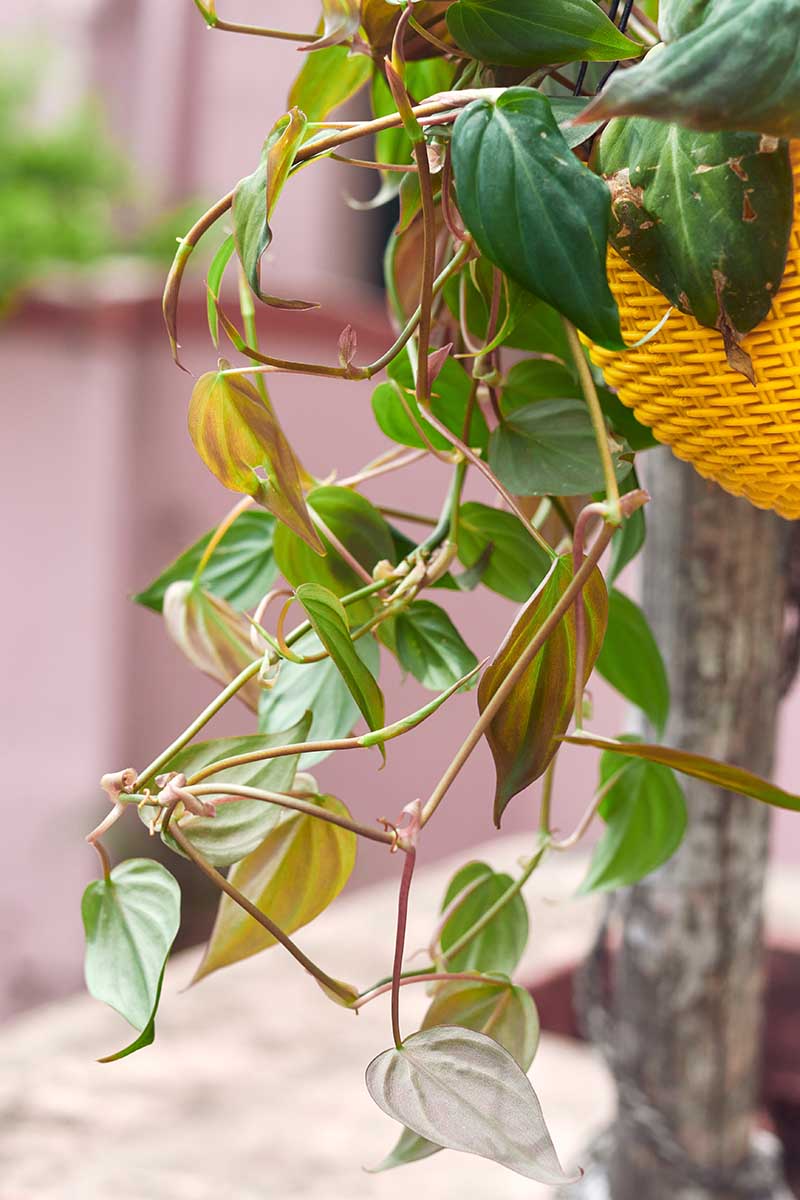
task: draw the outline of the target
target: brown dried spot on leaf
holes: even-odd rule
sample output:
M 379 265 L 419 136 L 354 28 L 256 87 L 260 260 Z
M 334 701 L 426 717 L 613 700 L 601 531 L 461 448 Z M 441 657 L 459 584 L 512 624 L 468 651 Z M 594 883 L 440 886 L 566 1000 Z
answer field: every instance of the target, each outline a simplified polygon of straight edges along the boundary
M 630 203 L 639 208 L 644 208 L 644 188 L 632 186 L 630 179 L 630 172 L 628 168 L 624 168 L 614 174 L 604 177 L 609 187 L 611 194 L 612 207 L 616 208 L 617 204 Z
M 757 218 L 758 214 L 753 207 L 749 197 L 749 193 L 745 192 L 743 199 L 743 205 L 742 218 L 744 222 L 754 222 Z
M 742 166 L 742 157 L 733 157 L 729 159 L 727 164 L 736 175 L 743 181 L 748 181 L 750 178 Z

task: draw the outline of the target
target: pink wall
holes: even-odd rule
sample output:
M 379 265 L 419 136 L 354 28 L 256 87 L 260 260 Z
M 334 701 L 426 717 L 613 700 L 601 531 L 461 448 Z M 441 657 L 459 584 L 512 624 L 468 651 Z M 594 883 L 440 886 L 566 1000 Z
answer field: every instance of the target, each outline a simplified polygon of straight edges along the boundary
M 0 328 L 0 367 L 6 387 L 3 469 L 0 479 L 7 570 L 2 637 L 7 681 L 2 706 L 8 849 L 0 891 L 0 931 L 6 967 L 0 985 L 0 1013 L 79 985 L 81 965 L 80 892 L 97 867 L 81 836 L 105 810 L 97 782 L 101 772 L 146 762 L 214 693 L 214 685 L 194 672 L 162 633 L 158 619 L 125 599 L 227 510 L 231 501 L 197 459 L 185 433 L 185 413 L 191 381 L 170 364 L 152 286 L 139 304 L 117 303 L 121 289 L 113 280 L 109 291 L 70 308 L 39 305 Z M 58 38 L 73 45 L 78 74 L 61 73 L 58 89 L 69 95 L 68 80 L 88 74 L 104 85 L 122 136 L 146 169 L 153 202 L 193 189 L 213 197 L 254 166 L 262 138 L 280 110 L 295 59 L 284 47 L 204 32 L 190 0 L 66 5 L 16 0 L 9 17 L 28 22 L 58 12 Z M 340 203 L 342 168 L 326 163 L 303 172 L 291 183 L 279 215 L 269 270 L 276 286 L 325 300 L 322 314 L 273 318 L 262 328 L 271 347 L 289 355 L 335 357 L 336 337 L 347 320 L 354 321 L 364 356 L 384 348 L 388 334 L 378 302 L 352 282 L 361 270 L 357 218 Z M 397 815 L 404 804 L 433 785 L 474 715 L 474 695 L 455 697 L 439 719 L 394 745 L 382 772 L 375 752 L 330 760 L 316 770 L 321 782 L 365 818 Z M 273 386 L 275 402 L 308 467 L 324 476 L 335 464 L 341 475 L 357 468 L 386 445 L 370 417 L 369 386 L 282 377 Z M 424 857 L 473 844 L 491 833 L 492 770 L 482 745 L 469 772 L 456 784 L 425 840 Z M 514 612 L 499 596 L 447 596 L 446 602 L 477 654 L 491 653 Z M 373 485 L 368 494 L 387 503 L 434 514 L 442 501 L 443 468 L 428 464 Z M 587 752 L 571 751 L 559 773 L 557 814 L 566 831 L 588 799 L 595 767 Z M 778 781 L 800 791 L 800 770 L 791 733 L 800 712 L 800 691 L 783 708 Z M 197 372 L 214 363 L 197 304 L 184 323 L 185 360 Z M 401 689 L 397 669 L 387 665 L 383 680 L 391 713 L 413 710 L 424 694 L 412 680 Z M 786 859 L 800 859 L 800 825 L 789 814 L 776 817 L 776 852 Z M 624 723 L 623 705 L 597 685 L 598 730 L 614 734 Z M 536 795 L 520 797 L 508 812 L 509 830 L 531 827 Z M 357 876 L 363 881 L 388 868 L 379 848 L 363 850 Z M 243 708 L 220 719 L 213 731 L 248 731 L 252 718 Z M 259 20 L 264 4 L 240 0 L 236 18 Z M 203 116 L 203 137 L 184 136 L 187 112 Z M 315 4 L 292 4 L 292 21 L 314 20 Z M 203 288 L 198 276 L 188 290 L 197 297 Z M 75 18 L 95 14 L 84 27 Z

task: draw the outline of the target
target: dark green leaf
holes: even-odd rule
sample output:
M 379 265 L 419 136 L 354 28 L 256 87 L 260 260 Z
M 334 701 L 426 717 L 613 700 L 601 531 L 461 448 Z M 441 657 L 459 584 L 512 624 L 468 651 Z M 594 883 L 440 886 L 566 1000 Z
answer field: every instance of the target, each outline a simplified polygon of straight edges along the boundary
M 549 354 L 568 361 L 570 355 L 561 318 L 555 310 L 538 299 L 507 276 L 503 275 L 498 325 L 503 331 L 501 344 L 514 348 Z M 467 265 L 461 273 L 446 283 L 443 293 L 451 312 L 458 317 L 460 311 L 461 277 L 466 279 L 464 309 L 468 328 L 478 339 L 485 340 L 490 313 L 494 265 L 486 258 L 480 257 Z
M 407 355 L 401 355 L 391 364 L 388 372 L 390 379 L 376 388 L 372 400 L 373 411 L 378 425 L 387 436 L 400 444 L 423 449 L 425 442 L 409 417 L 397 389 L 402 389 L 403 396 L 417 423 L 423 430 L 430 443 L 440 450 L 449 450 L 452 444 L 422 416 L 414 395 L 415 381 Z M 454 433 L 461 437 L 473 382 L 462 366 L 452 358 L 448 358 L 434 380 L 431 389 L 431 405 L 434 415 Z M 489 437 L 485 419 L 478 405 L 474 405 L 470 421 L 468 445 L 485 452 Z
M 707 327 L 722 329 L 726 324 L 739 333 L 747 333 L 765 318 L 783 277 L 793 213 L 793 181 L 788 149 L 749 133 L 704 133 L 641 118 L 613 120 L 605 130 L 598 146 L 597 167 L 609 184 L 612 196 L 611 240 L 618 253 L 679 308 Z
M 165 963 L 180 923 L 180 889 L 171 874 L 161 864 L 145 859 L 131 859 L 112 869 L 110 878 L 95 881 L 86 888 L 82 902 L 82 915 L 86 940 L 85 976 L 88 990 L 96 998 L 110 1005 L 143 1035 L 124 1051 L 108 1057 L 107 1062 L 153 1041 L 153 1026 Z
M 528 667 L 491 722 L 487 734 L 497 773 L 494 819 L 498 826 L 507 803 L 543 773 L 558 748 L 558 739 L 565 731 L 573 712 L 576 664 L 576 632 L 575 609 L 573 604 Z M 555 560 L 547 576 L 522 611 L 483 675 L 478 690 L 479 709 L 484 710 L 512 668 L 530 644 L 569 586 L 573 576 L 571 560 L 566 556 Z M 587 635 L 585 680 L 589 677 L 602 644 L 607 618 L 607 594 L 602 576 L 596 568 L 583 590 Z
M 581 732 L 577 732 L 562 739 L 578 745 L 585 745 L 631 757 L 658 763 L 722 789 L 753 798 L 775 807 L 796 811 L 800 811 L 800 796 L 788 792 L 752 773 L 741 768 L 690 752 L 658 745 L 635 742 L 628 743 Z
M 242 799 L 218 805 L 214 818 L 188 814 L 181 818 L 181 831 L 207 860 L 217 866 L 228 866 L 255 850 L 280 819 L 283 811 L 280 807 L 257 800 Z M 164 774 L 179 772 L 189 778 L 207 766 L 222 759 L 305 741 L 310 727 L 311 714 L 306 712 L 298 723 L 286 731 L 213 740 L 189 745 L 172 758 L 162 769 Z M 286 755 L 225 769 L 209 778 L 219 786 L 218 796 L 225 796 L 225 782 L 283 793 L 292 787 L 298 764 L 298 755 Z M 168 832 L 161 838 L 171 849 L 185 857 L 183 851 Z M 140 818 L 147 825 L 158 811 L 152 807 L 140 809 Z
M 188 420 L 189 432 L 195 448 L 206 465 L 224 486 L 236 492 L 252 495 L 320 555 L 323 549 L 307 511 L 302 489 L 298 461 L 271 408 L 264 404 L 254 386 L 244 377 L 224 374 L 227 364 L 221 359 L 220 370 L 202 375 L 194 386 L 189 407 Z M 263 480 L 257 473 L 258 468 L 267 476 Z
M 575 158 L 564 140 L 545 97 L 530 88 L 510 88 L 494 104 L 487 100 L 474 101 L 462 112 L 455 123 L 452 142 L 453 163 L 459 207 L 466 224 L 483 253 L 522 286 L 563 313 L 593 341 L 611 349 L 623 349 L 617 305 L 608 287 L 605 265 L 611 199 L 607 187 Z
M 334 900 L 348 881 L 355 862 L 357 836 L 349 830 L 304 813 L 284 810 L 280 823 L 253 852 L 234 866 L 229 875 L 231 883 L 288 934 L 308 924 Z M 220 968 L 242 960 L 276 944 L 274 937 L 231 899 L 223 894 L 205 955 L 194 977 L 195 982 Z M 333 796 L 322 795 L 311 798 L 319 807 L 340 816 L 349 817 L 348 809 Z
M 319 49 L 308 55 L 290 90 L 288 104 L 290 108 L 296 107 L 303 111 L 310 122 L 324 121 L 332 112 L 358 92 L 370 78 L 372 66 L 367 55 L 350 53 L 347 47 L 338 45 Z
M 492 432 L 489 447 L 489 462 L 493 471 L 511 492 L 518 495 L 580 495 L 592 492 L 604 487 L 604 475 L 588 410 L 582 400 L 566 398 L 536 401 L 516 410 Z M 631 469 L 630 461 L 620 456 L 628 451 L 624 443 L 618 443 L 612 454 L 618 480 L 624 479 Z
M 308 504 L 335 536 L 367 571 L 371 572 L 380 560 L 394 561 L 394 543 L 387 522 L 373 505 L 356 491 L 336 486 L 322 486 L 308 494 Z M 364 581 L 342 558 L 324 535 L 320 534 L 327 555 L 320 557 L 309 550 L 302 540 L 281 526 L 275 531 L 274 546 L 275 560 L 283 576 L 294 588 L 304 582 L 318 582 L 340 597 L 364 587 Z M 349 616 L 354 626 L 369 619 L 373 612 L 373 602 L 366 598 L 349 607 Z
M 596 663 L 596 669 L 615 689 L 643 711 L 659 735 L 663 734 L 669 712 L 670 696 L 666 672 L 660 652 L 643 612 L 631 599 L 615 588 L 609 593 L 608 624 L 605 639 Z
M 800 35 L 800 9 L 795 0 L 719 0 L 711 6 L 707 18 L 675 40 L 650 52 L 644 61 L 628 70 L 618 72 L 586 112 L 588 119 L 624 115 L 639 115 L 674 122 L 701 130 L 747 130 L 779 137 L 800 137 L 800 59 L 796 53 Z
M 616 754 L 604 753 L 600 765 L 600 785 L 607 785 L 614 775 L 619 775 L 603 799 L 599 812 L 606 824 L 606 830 L 593 852 L 588 873 L 580 888 L 581 893 L 619 888 L 635 883 L 667 861 L 679 846 L 685 831 L 687 815 L 683 793 L 672 771 L 666 767 L 649 762 L 627 760 Z
M 471 1029 L 491 1037 L 507 1050 L 524 1071 L 528 1070 L 534 1057 L 539 1039 L 539 1019 L 533 1000 L 527 991 L 504 980 L 488 979 L 484 981 L 461 981 L 445 985 L 435 996 L 422 1024 L 422 1030 L 442 1025 L 456 1026 Z M 405 1129 L 389 1155 L 373 1171 L 378 1172 L 428 1157 L 443 1148 Z
M 275 522 L 271 514 L 264 512 L 246 512 L 239 515 L 220 540 L 202 574 L 201 581 L 207 590 L 241 610 L 251 608 L 269 590 L 277 575 L 272 550 L 272 544 Z M 185 551 L 147 587 L 133 597 L 136 602 L 157 612 L 162 612 L 165 591 L 173 581 L 192 581 L 213 532 L 213 529 Z
M 379 729 L 384 725 L 385 707 L 383 695 L 377 681 L 358 655 L 351 637 L 347 613 L 338 598 L 328 589 L 317 583 L 305 583 L 296 588 L 296 594 L 306 613 L 314 631 L 329 653 L 357 706 L 371 730 Z
M 705 20 L 714 0 L 661 0 L 658 14 L 659 28 L 664 42 L 671 42 L 698 27 Z
M 447 613 L 437 605 L 428 600 L 417 600 L 397 615 L 395 626 L 397 655 L 402 666 L 427 688 L 437 691 L 447 688 L 477 665 L 477 657 L 467 646 Z
M 440 910 L 445 913 L 459 898 L 463 896 L 442 930 L 441 947 L 450 972 L 475 971 L 512 974 L 519 962 L 528 940 L 528 914 L 522 895 L 518 892 L 478 934 L 453 958 L 448 958 L 448 951 L 508 890 L 514 882 L 509 875 L 494 872 L 486 863 L 474 861 L 461 868 L 449 883 Z
M 600 121 L 574 126 L 573 122 L 577 116 L 583 112 L 589 102 L 588 98 L 573 96 L 549 96 L 551 109 L 568 146 L 573 149 L 581 145 L 593 135 L 604 123 Z
M 543 580 L 553 561 L 524 528 L 516 515 L 476 502 L 467 502 L 460 507 L 457 531 L 458 554 L 462 563 L 469 568 L 476 564 L 491 546 L 491 554 L 481 580 L 488 588 L 519 603 L 526 601 Z
M 286 661 L 282 663 L 277 681 L 271 689 L 262 693 L 259 709 L 259 728 L 271 730 L 293 724 L 307 711 L 312 711 L 312 722 L 308 735 L 309 741 L 325 741 L 348 736 L 357 722 L 359 709 L 330 657 L 316 662 L 301 665 Z M 381 653 L 373 636 L 366 635 L 354 643 L 357 653 L 374 677 L 378 675 Z M 321 649 L 319 641 L 312 633 L 297 641 L 293 648 L 301 655 L 313 655 Z M 300 767 L 305 769 L 326 758 L 328 753 L 318 752 L 301 756 Z
M 447 26 L 458 45 L 482 62 L 521 67 L 531 70 L 538 66 L 582 60 L 609 61 L 639 56 L 640 46 L 624 37 L 593 0 L 499 0 L 458 0 L 447 9 Z
M 366 1073 L 367 1088 L 376 1104 L 389 1115 L 423 1137 L 446 1148 L 464 1151 L 491 1159 L 528 1178 L 553 1185 L 573 1182 L 579 1176 L 565 1174 L 560 1166 L 536 1096 L 525 1073 L 506 1050 L 485 1034 L 452 1026 L 438 1026 L 407 1037 L 401 1047 L 389 1049 L 371 1062 Z

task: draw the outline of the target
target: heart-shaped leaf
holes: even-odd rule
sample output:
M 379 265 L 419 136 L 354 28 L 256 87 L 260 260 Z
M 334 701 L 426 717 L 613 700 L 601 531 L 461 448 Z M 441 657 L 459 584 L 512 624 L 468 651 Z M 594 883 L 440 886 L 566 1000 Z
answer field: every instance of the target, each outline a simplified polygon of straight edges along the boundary
M 229 876 L 230 882 L 285 932 L 290 933 L 312 921 L 335 899 L 349 878 L 355 862 L 356 836 L 351 831 L 307 814 L 286 810 L 278 824 L 257 849 L 233 867 Z M 274 938 L 227 895 L 223 895 L 205 955 L 194 977 L 194 982 L 216 970 L 251 956 L 275 944 Z M 348 810 L 337 798 L 324 795 L 312 799 L 324 810 L 348 817 Z
M 371 573 L 380 560 L 396 561 L 391 531 L 385 519 L 367 499 L 351 489 L 335 486 L 321 486 L 308 493 L 308 504 L 363 568 Z M 281 573 L 292 586 L 296 587 L 305 582 L 319 583 L 341 597 L 364 586 L 364 581 L 341 556 L 322 532 L 320 536 L 326 552 L 324 558 L 312 552 L 302 540 L 286 528 L 278 527 L 274 540 L 275 559 Z M 348 615 L 354 626 L 367 621 L 373 615 L 375 602 L 368 598 L 348 606 Z
M 397 654 L 401 665 L 426 687 L 436 691 L 446 689 L 478 665 L 477 657 L 467 646 L 447 613 L 437 605 L 428 600 L 416 600 L 396 617 L 395 626 Z
M 638 115 L 671 121 L 699 130 L 746 130 L 781 137 L 800 137 L 800 60 L 796 52 L 800 34 L 800 9 L 795 0 L 719 0 L 711 5 L 699 24 L 687 21 L 684 33 L 669 44 L 654 48 L 641 63 L 617 74 L 587 108 L 581 119 L 599 119 L 619 115 Z
M 561 398 L 535 401 L 515 410 L 495 428 L 490 438 L 489 461 L 492 470 L 511 492 L 518 495 L 548 495 L 565 496 L 586 494 L 604 488 L 604 474 L 588 409 L 580 399 Z M 621 480 L 630 472 L 631 462 L 621 456 L 630 450 L 619 441 L 611 450 L 617 478 Z
M 573 604 L 528 667 L 491 722 L 486 733 L 498 773 L 493 815 L 497 826 L 509 801 L 543 773 L 558 748 L 558 738 L 565 732 L 573 712 L 576 663 L 576 618 Z M 565 556 L 554 562 L 548 575 L 523 609 L 482 677 L 478 691 L 479 709 L 483 711 L 511 669 L 542 626 L 570 584 L 573 575 L 571 561 Z M 602 575 L 595 568 L 583 590 L 587 637 L 585 680 L 589 678 L 602 643 L 606 625 L 608 599 Z
M 489 550 L 489 557 L 480 581 L 492 590 L 517 602 L 525 602 L 543 580 L 553 560 L 533 539 L 514 514 L 470 500 L 460 507 L 457 531 L 458 556 L 465 567 L 472 568 Z
M 219 371 L 202 375 L 193 388 L 188 417 L 189 432 L 196 450 L 206 465 L 224 486 L 236 492 L 252 495 L 319 554 L 324 552 L 306 508 L 297 459 L 274 414 L 262 401 L 254 386 L 243 377 L 224 374 L 227 364 L 221 359 Z M 259 478 L 258 469 L 265 473 L 266 479 Z
M 423 1030 L 442 1025 L 456 1026 L 471 1029 L 491 1037 L 508 1051 L 524 1071 L 528 1070 L 535 1054 L 539 1038 L 539 1020 L 535 1005 L 529 993 L 505 980 L 488 979 L 484 981 L 461 981 L 445 985 L 435 996 L 422 1023 Z M 406 1129 L 389 1155 L 373 1170 L 378 1172 L 423 1159 L 439 1151 L 441 1147 Z
M 447 25 L 455 41 L 473 57 L 485 63 L 522 67 L 529 71 L 539 66 L 583 60 L 610 61 L 635 57 L 641 53 L 641 47 L 624 36 L 593 0 L 458 0 L 447 9 Z
M 417 429 L 421 427 L 430 443 L 439 450 L 451 450 L 451 443 L 424 418 L 416 402 L 414 376 L 407 356 L 401 355 L 388 368 L 389 381 L 378 385 L 373 394 L 372 405 L 376 421 L 381 429 L 391 440 L 417 448 L 427 445 Z M 447 358 L 431 386 L 431 407 L 434 415 L 454 433 L 461 437 L 473 382 L 462 366 L 452 358 Z M 485 419 L 479 407 L 474 405 L 467 440 L 470 446 L 482 451 L 486 449 L 489 435 Z M 406 407 L 413 413 L 414 421 L 409 417 Z
M 659 734 L 662 734 L 669 712 L 670 697 L 668 680 L 662 657 L 644 613 L 631 599 L 616 589 L 612 589 L 609 595 L 607 632 L 596 665 L 597 671 L 619 692 L 644 712 Z
M 605 184 L 585 168 L 571 152 L 543 95 L 530 88 L 517 87 L 506 90 L 496 102 L 476 100 L 459 115 L 453 130 L 452 157 L 460 213 L 483 254 L 521 285 L 565 315 L 594 341 L 610 349 L 623 349 L 618 309 L 607 282 L 605 265 L 610 211 L 610 194 Z
M 112 1061 L 151 1043 L 154 1038 L 154 1020 L 159 998 L 165 963 L 180 924 L 180 889 L 172 875 L 159 863 L 144 859 L 130 859 L 116 866 L 108 879 L 94 881 L 85 890 L 82 901 L 82 913 L 86 942 L 85 975 L 87 987 L 92 996 L 108 1004 L 122 1015 L 141 1034 L 128 1047 L 99 1061 Z
M 374 1101 L 383 1111 L 419 1135 L 439 1145 L 488 1158 L 528 1178 L 555 1186 L 575 1181 L 580 1174 L 568 1175 L 561 1167 L 543 1117 L 539 1101 L 524 1071 L 507 1051 L 485 1034 L 450 1026 L 438 1026 L 407 1037 L 401 1047 L 387 1050 L 372 1061 L 366 1071 L 366 1085 Z
M 618 741 L 581 731 L 565 737 L 564 741 L 610 751 L 629 757 L 643 759 L 653 763 L 658 763 L 722 789 L 753 798 L 769 805 L 794 811 L 800 811 L 800 796 L 787 792 L 767 780 L 741 768 L 690 752 L 648 743 Z
M 600 765 L 600 784 L 605 786 L 616 773 L 617 777 L 601 803 L 599 814 L 606 824 L 606 830 L 594 850 L 587 875 L 580 888 L 581 893 L 613 889 L 633 884 L 655 870 L 671 857 L 682 841 L 685 832 L 687 816 L 683 793 L 672 771 L 664 766 L 641 760 L 631 760 L 609 752 L 602 754 Z
M 267 834 L 277 825 L 283 811 L 280 807 L 258 800 L 240 799 L 218 805 L 214 818 L 188 814 L 180 818 L 181 831 L 204 857 L 215 866 L 227 866 L 240 860 L 257 848 Z M 213 763 L 231 757 L 306 741 L 312 715 L 307 712 L 295 726 L 282 732 L 235 737 L 192 744 L 180 751 L 162 769 L 164 774 L 179 772 L 188 778 Z M 219 787 L 219 796 L 225 796 L 225 783 L 254 787 L 280 793 L 291 788 L 298 765 L 298 755 L 283 755 L 278 757 L 228 768 L 210 777 Z M 167 831 L 161 838 L 171 849 L 185 857 L 183 851 Z M 146 825 L 156 813 L 155 808 L 145 806 L 139 813 Z
M 612 120 L 599 142 L 596 164 L 612 191 L 611 242 L 622 257 L 675 305 L 705 326 L 747 333 L 764 319 L 783 278 L 793 214 L 793 182 L 788 147 L 749 133 L 700 132 L 641 118 Z
M 251 608 L 267 593 L 277 575 L 272 549 L 275 520 L 270 513 L 254 511 L 241 513 L 226 531 L 203 570 L 201 577 L 203 585 L 208 591 L 240 610 Z M 133 598 L 136 602 L 157 612 L 162 612 L 165 591 L 172 582 L 193 580 L 205 550 L 213 534 L 213 529 L 187 549 L 150 584 Z
M 357 653 L 350 634 L 349 624 L 346 611 L 338 599 L 331 591 L 316 583 L 304 583 L 297 588 L 296 594 L 306 613 L 314 631 L 329 653 L 358 708 L 371 730 L 379 729 L 384 725 L 385 707 L 383 695 L 377 681 Z
M 259 727 L 268 730 L 290 725 L 300 720 L 306 711 L 312 711 L 312 722 L 308 735 L 309 741 L 325 741 L 350 735 L 360 712 L 332 658 L 327 658 L 316 662 L 299 664 L 286 661 L 282 663 L 277 681 L 270 689 L 262 692 L 259 710 Z M 356 652 L 372 675 L 377 677 L 380 664 L 380 650 L 373 636 L 367 635 L 354 642 Z M 321 649 L 320 641 L 311 633 L 295 644 L 294 648 L 301 656 L 313 655 Z M 300 764 L 304 770 L 327 757 L 324 751 L 302 755 Z
M 179 580 L 168 586 L 163 598 L 163 617 L 167 633 L 195 667 L 220 683 L 227 684 L 258 657 L 250 642 L 250 626 L 244 617 L 224 601 L 188 581 Z M 236 697 L 256 712 L 262 688 L 256 678 L 248 680 L 236 693 Z
M 474 971 L 512 974 L 519 962 L 527 944 L 529 930 L 527 908 L 519 891 L 503 906 L 494 918 L 458 953 L 451 956 L 448 952 L 509 889 L 514 881 L 508 874 L 494 872 L 486 863 L 475 861 L 467 864 L 457 872 L 449 884 L 443 899 L 441 911 L 453 910 L 441 933 L 441 948 L 450 971 Z

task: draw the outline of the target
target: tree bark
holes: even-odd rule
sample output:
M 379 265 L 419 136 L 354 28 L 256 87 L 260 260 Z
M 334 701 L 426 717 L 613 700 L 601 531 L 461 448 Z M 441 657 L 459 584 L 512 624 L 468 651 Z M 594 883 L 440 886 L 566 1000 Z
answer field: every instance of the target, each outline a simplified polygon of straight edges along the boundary
M 728 1200 L 783 1196 L 777 1156 L 763 1153 L 753 1143 L 754 1116 L 759 1102 L 762 1012 L 762 896 L 768 852 L 769 810 L 763 804 L 684 778 L 690 821 L 683 846 L 665 867 L 615 899 L 621 927 L 607 1031 L 611 1063 L 618 1089 L 618 1118 L 605 1140 L 603 1192 L 614 1200 Z M 666 743 L 770 774 L 780 687 L 788 524 L 722 492 L 663 450 L 653 453 L 646 483 L 654 498 L 643 562 L 643 605 L 667 664 L 672 700 Z

